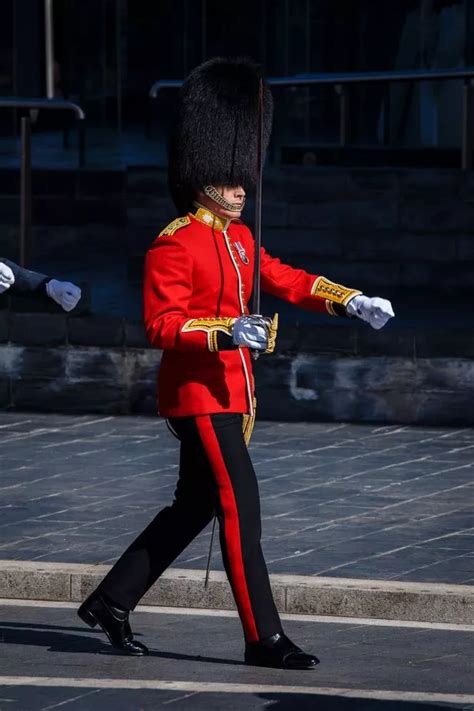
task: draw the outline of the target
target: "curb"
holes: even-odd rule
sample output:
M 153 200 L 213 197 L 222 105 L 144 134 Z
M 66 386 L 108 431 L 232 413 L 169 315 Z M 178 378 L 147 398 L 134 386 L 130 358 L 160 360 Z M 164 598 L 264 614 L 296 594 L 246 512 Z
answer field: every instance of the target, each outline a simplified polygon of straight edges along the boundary
M 374 580 L 274 574 L 270 578 L 278 610 L 283 613 L 321 615 L 462 624 L 474 624 L 474 586 L 427 583 L 403 583 Z M 63 563 L 40 563 L 29 561 L 0 560 L 0 598 L 80 602 L 95 588 L 108 570 L 110 566 Z M 204 570 L 172 569 L 164 574 L 142 599 L 142 604 L 172 607 L 183 607 L 217 609 L 236 609 L 225 573 L 218 571 L 212 573 L 207 590 L 204 589 Z

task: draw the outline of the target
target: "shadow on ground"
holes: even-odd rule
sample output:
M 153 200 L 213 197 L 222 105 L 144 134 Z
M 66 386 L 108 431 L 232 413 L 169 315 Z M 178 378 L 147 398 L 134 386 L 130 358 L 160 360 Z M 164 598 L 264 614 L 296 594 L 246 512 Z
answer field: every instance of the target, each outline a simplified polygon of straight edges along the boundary
M 458 705 L 454 706 L 446 704 L 414 702 L 397 700 L 384 700 L 356 698 L 346 698 L 338 696 L 307 694 L 282 694 L 272 693 L 270 694 L 259 694 L 258 697 L 265 701 L 264 708 L 273 711 L 327 711 L 437 711 L 441 709 L 447 710 L 458 711 L 472 707 Z
M 0 622 L 0 643 L 5 644 L 12 644 L 36 647 L 47 647 L 50 652 L 75 653 L 95 653 L 115 655 L 121 655 L 121 653 L 115 650 L 106 642 L 101 639 L 95 638 L 95 634 L 103 636 L 102 630 L 90 631 L 93 637 L 72 633 L 88 631 L 86 628 L 40 624 L 31 625 L 27 623 L 18 623 Z M 230 659 L 161 651 L 150 649 L 150 657 L 166 659 L 173 659 L 178 661 L 201 662 L 236 666 L 243 665 L 243 661 Z M 140 637 L 139 633 L 134 637 Z

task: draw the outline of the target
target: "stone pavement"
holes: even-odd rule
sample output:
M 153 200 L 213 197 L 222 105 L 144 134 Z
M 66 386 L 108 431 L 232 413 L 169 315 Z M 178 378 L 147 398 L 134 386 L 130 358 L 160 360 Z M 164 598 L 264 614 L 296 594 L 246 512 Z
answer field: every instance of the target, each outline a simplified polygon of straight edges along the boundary
M 288 635 L 303 647 L 317 654 L 322 662 L 315 670 L 305 672 L 272 670 L 246 666 L 242 663 L 243 647 L 240 624 L 234 613 L 164 609 L 154 611 L 144 608 L 133 614 L 133 626 L 137 636 L 150 646 L 150 657 L 138 659 L 119 656 L 106 644 L 103 633 L 82 625 L 69 603 L 26 603 L 0 600 L 0 626 L 2 661 L 0 673 L 0 711 L 37 711 L 64 707 L 79 711 L 149 709 L 171 704 L 177 709 L 228 710 L 269 708 L 275 711 L 320 709 L 324 711 L 434 711 L 441 708 L 473 710 L 474 692 L 471 671 L 473 662 L 472 627 L 410 623 L 287 616 L 284 623 Z
M 474 533 L 473 496 L 474 442 L 472 429 L 417 428 L 388 426 L 259 422 L 250 448 L 260 482 L 263 519 L 263 544 L 270 572 L 390 580 L 469 584 L 474 583 Z M 111 564 L 155 513 L 172 499 L 177 471 L 177 443 L 159 418 L 79 416 L 7 413 L 0 413 L 0 559 Z M 176 564 L 177 568 L 205 568 L 211 529 L 206 530 L 183 554 Z M 220 552 L 215 544 L 212 568 L 222 569 Z

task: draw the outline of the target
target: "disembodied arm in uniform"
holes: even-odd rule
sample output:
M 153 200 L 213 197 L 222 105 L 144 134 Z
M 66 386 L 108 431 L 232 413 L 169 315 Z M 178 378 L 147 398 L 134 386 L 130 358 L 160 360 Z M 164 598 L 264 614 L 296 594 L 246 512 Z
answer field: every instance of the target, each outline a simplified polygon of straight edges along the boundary
M 0 258 L 0 293 L 5 293 L 8 289 L 11 293 L 18 294 L 28 294 L 44 298 L 51 298 L 66 311 L 71 311 L 77 304 L 81 297 L 81 289 L 77 286 L 69 282 L 61 281 L 52 278 L 48 276 L 22 267 L 8 259 Z
M 9 289 L 11 293 L 30 294 L 36 294 L 40 296 L 46 296 L 46 283 L 52 278 L 43 274 L 26 269 L 11 261 L 0 257 L 0 292 L 4 292 Z

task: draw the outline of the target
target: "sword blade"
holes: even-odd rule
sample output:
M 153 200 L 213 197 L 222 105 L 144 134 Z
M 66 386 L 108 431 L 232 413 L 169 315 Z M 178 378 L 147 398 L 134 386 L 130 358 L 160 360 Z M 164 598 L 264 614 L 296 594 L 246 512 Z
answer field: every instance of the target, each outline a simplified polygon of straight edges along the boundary
M 261 291 L 260 278 L 260 261 L 261 239 L 262 196 L 263 162 L 263 80 L 260 78 L 259 87 L 258 107 L 257 116 L 257 167 L 255 217 L 254 233 L 255 251 L 252 304 L 252 314 L 260 314 L 260 295 Z

